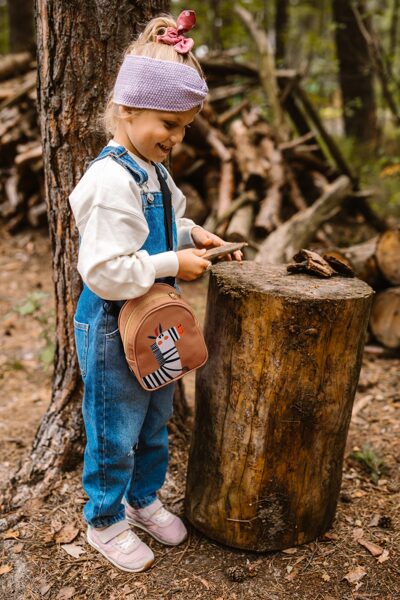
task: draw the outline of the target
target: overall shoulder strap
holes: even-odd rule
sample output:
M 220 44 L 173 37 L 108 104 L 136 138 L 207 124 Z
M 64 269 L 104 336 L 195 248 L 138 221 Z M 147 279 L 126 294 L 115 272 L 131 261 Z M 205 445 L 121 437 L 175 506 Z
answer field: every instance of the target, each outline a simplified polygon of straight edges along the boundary
M 173 251 L 173 243 L 172 220 L 172 197 L 171 192 L 166 181 L 164 174 L 161 169 L 161 165 L 153 162 L 160 185 L 160 188 L 162 193 L 164 210 L 164 220 L 167 239 L 168 249 Z M 166 169 L 162 167 L 164 170 Z
M 110 156 L 119 164 L 129 172 L 135 179 L 136 183 L 141 184 L 145 183 L 148 179 L 148 173 L 142 168 L 136 162 L 129 154 L 125 147 L 121 146 L 116 147 L 114 146 L 105 146 L 95 159 L 89 163 L 88 168 L 96 162 L 108 156 Z

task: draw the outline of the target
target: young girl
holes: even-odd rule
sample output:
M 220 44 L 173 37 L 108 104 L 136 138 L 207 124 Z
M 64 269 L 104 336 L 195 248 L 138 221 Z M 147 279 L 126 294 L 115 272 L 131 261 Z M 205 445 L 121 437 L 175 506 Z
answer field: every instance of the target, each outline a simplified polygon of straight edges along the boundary
M 172 414 L 174 383 L 153 392 L 144 391 L 127 365 L 118 329 L 118 314 L 124 300 L 144 295 L 156 280 L 174 282 L 175 275 L 184 280 L 192 280 L 202 275 L 210 263 L 204 259 L 205 248 L 224 244 L 221 239 L 184 218 L 185 198 L 161 163 L 176 144 L 182 141 L 185 131 L 201 108 L 208 90 L 199 64 L 190 51 L 194 41 L 182 35 L 194 25 L 194 11 L 183 11 L 176 23 L 168 17 L 152 19 L 138 40 L 127 49 L 105 116 L 114 137 L 92 163 L 70 196 L 70 202 L 80 235 L 78 269 L 84 284 L 75 315 L 75 334 L 78 358 L 84 384 L 83 414 L 87 437 L 83 473 L 83 485 L 89 499 L 84 509 L 88 542 L 116 566 L 125 571 L 136 572 L 147 569 L 155 559 L 152 550 L 131 531 L 130 524 L 145 530 L 162 544 L 177 545 L 187 537 L 187 531 L 182 521 L 164 508 L 156 494 L 164 482 L 168 460 L 168 437 L 166 425 Z M 163 197 L 167 185 L 172 196 L 173 216 L 173 250 L 168 250 L 164 218 Z

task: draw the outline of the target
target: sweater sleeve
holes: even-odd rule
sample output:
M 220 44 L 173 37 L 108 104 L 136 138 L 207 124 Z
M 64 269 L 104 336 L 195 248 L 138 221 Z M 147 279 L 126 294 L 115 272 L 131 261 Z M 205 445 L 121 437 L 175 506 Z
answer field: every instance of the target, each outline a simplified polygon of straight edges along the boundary
M 113 164 L 102 164 L 103 169 L 108 169 L 106 187 L 99 171 L 96 181 L 96 164 L 89 169 L 90 179 L 84 177 L 70 196 L 70 202 L 77 224 L 80 236 L 80 245 L 78 259 L 78 270 L 85 284 L 97 295 L 107 300 L 121 300 L 141 296 L 149 290 L 156 278 L 166 276 L 175 276 L 178 270 L 178 260 L 175 252 L 167 252 L 151 256 L 144 250 L 140 250 L 149 233 L 147 223 L 141 210 L 140 194 L 129 173 L 126 178 L 119 168 L 116 172 L 117 178 L 113 177 L 115 170 Z

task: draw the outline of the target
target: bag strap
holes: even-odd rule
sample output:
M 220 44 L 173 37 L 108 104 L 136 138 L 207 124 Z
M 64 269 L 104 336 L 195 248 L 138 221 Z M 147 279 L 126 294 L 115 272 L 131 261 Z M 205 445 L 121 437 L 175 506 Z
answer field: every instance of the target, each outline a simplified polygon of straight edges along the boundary
M 153 163 L 155 168 L 156 172 L 158 178 L 163 199 L 164 213 L 164 219 L 168 249 L 169 250 L 173 250 L 173 244 L 172 221 L 172 197 L 171 192 L 166 181 L 162 175 L 160 167 L 155 163 Z

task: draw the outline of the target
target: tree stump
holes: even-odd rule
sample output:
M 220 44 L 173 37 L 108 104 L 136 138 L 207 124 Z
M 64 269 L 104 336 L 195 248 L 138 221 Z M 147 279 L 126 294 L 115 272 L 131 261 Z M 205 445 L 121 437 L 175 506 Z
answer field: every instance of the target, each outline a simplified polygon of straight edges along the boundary
M 361 280 L 338 277 L 323 280 L 301 274 L 288 275 L 285 265 L 262 267 L 254 263 L 220 263 L 211 271 L 205 327 L 205 334 L 210 356 L 208 363 L 198 372 L 196 384 L 196 414 L 189 460 L 185 508 L 188 519 L 197 528 L 213 539 L 234 547 L 259 551 L 276 550 L 310 541 L 325 532 L 332 524 L 341 482 L 341 471 L 349 422 L 358 379 L 373 290 Z

